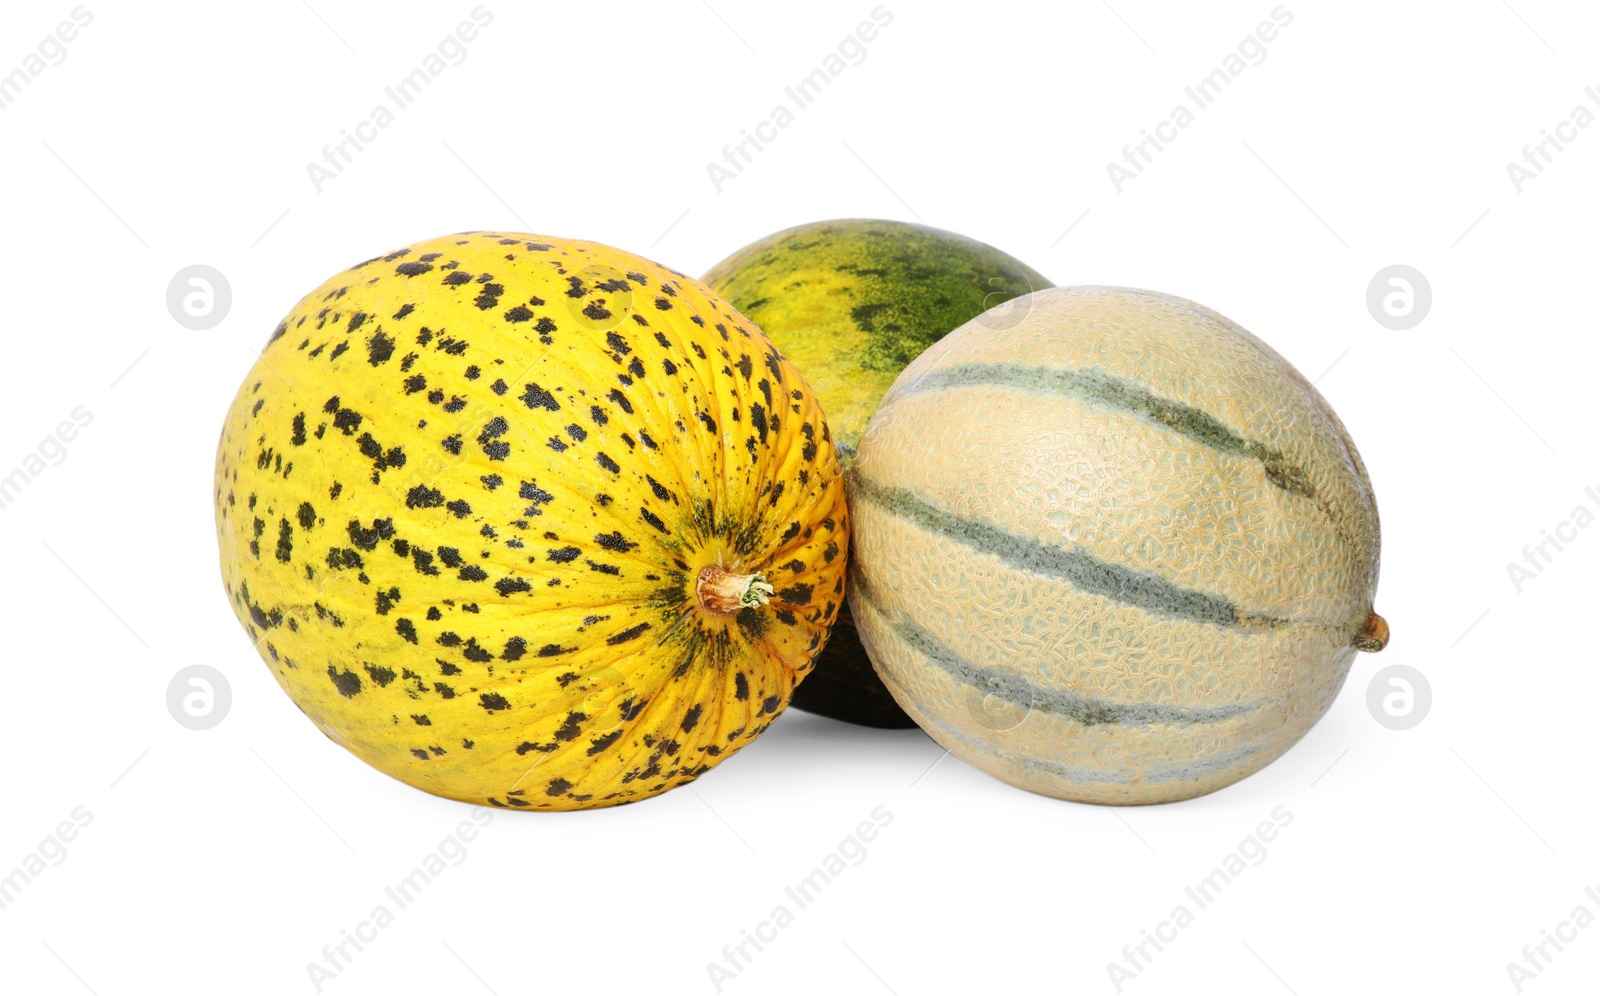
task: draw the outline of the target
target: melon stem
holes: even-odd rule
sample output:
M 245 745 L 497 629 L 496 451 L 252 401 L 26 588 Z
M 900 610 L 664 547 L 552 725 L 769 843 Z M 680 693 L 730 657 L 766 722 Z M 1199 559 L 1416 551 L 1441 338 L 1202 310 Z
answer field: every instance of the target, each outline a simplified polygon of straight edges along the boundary
M 767 604 L 775 589 L 759 574 L 736 574 L 714 564 L 705 566 L 699 573 L 696 584 L 696 597 L 702 608 L 714 614 L 731 614 L 745 607 L 756 608 Z
M 1369 618 L 1366 629 L 1361 633 L 1357 635 L 1352 644 L 1356 650 L 1371 653 L 1375 653 L 1384 649 L 1389 640 L 1389 628 L 1387 622 L 1377 613 L 1371 612 Z

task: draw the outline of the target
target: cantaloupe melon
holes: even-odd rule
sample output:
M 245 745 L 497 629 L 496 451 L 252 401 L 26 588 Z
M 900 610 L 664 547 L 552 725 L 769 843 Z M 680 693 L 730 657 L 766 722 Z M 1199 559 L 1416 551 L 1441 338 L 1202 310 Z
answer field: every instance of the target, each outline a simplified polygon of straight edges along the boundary
M 1379 561 L 1379 519 L 1365 468 L 1345 429 L 1321 395 L 1273 349 L 1214 311 L 1170 295 L 1115 288 L 1077 287 L 1035 292 L 1020 323 L 1001 330 L 972 321 L 929 348 L 898 377 L 864 434 L 848 482 L 853 525 L 850 606 L 875 668 L 900 705 L 951 753 L 1014 785 L 1067 800 L 1124 804 L 1172 801 L 1213 791 L 1257 771 L 1285 752 L 1326 712 L 1347 675 L 1355 650 L 1381 650 L 1388 629 L 1372 611 Z

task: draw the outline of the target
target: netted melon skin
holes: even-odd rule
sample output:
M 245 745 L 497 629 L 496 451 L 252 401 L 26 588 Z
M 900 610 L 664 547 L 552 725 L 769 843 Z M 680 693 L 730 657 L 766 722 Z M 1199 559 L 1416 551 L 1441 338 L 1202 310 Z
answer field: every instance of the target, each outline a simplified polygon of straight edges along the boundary
M 968 324 L 929 349 L 899 377 L 866 432 L 850 473 L 854 542 L 849 605 L 876 669 L 900 705 L 951 753 L 1013 785 L 1063 799 L 1112 804 L 1160 803 L 1201 795 L 1234 783 L 1282 756 L 1327 711 L 1347 676 L 1357 640 L 1369 624 L 1378 574 L 1379 524 L 1372 489 L 1357 450 L 1328 404 L 1279 354 L 1219 314 L 1172 296 L 1114 288 L 1062 288 L 1033 294 L 1023 320 L 1005 331 Z

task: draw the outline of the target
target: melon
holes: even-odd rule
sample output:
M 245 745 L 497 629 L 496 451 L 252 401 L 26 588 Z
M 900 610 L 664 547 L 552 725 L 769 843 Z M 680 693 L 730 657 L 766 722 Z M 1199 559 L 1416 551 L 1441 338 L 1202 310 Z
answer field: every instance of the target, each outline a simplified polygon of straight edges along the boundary
M 695 280 L 628 253 L 581 240 L 480 231 L 434 239 L 372 258 L 332 277 L 296 305 L 272 335 L 227 412 L 217 452 L 214 497 L 222 578 L 235 614 L 280 687 L 325 735 L 377 769 L 433 794 L 500 808 L 580 809 L 641 800 L 700 777 L 761 733 L 783 710 L 820 650 L 841 601 L 849 531 L 841 474 L 821 407 L 796 368 L 739 312 Z
M 1356 447 L 1325 399 L 1279 353 L 1218 313 L 1172 295 L 1118 288 L 1076 287 L 1036 291 L 1015 326 L 999 330 L 971 322 L 934 344 L 899 376 L 863 435 L 849 475 L 853 544 L 849 600 L 856 627 L 880 677 L 906 712 L 951 753 L 1008 783 L 1053 797 L 1093 803 L 1140 804 L 1187 799 L 1230 785 L 1282 756 L 1329 709 L 1358 650 L 1381 650 L 1389 628 L 1373 611 L 1379 561 L 1379 521 L 1371 485 Z
M 1019 316 L 1004 303 L 1051 284 L 1043 275 L 998 249 L 954 233 L 895 220 L 847 219 L 801 225 L 758 240 L 719 263 L 706 274 L 703 281 L 751 319 L 806 376 L 827 415 L 842 464 L 847 469 L 859 439 L 882 396 L 906 364 L 947 333 L 987 311 L 990 326 L 1002 327 Z M 793 698 L 793 707 L 852 722 L 878 727 L 908 727 L 912 724 L 874 673 L 847 610 L 841 613 L 815 670 Z

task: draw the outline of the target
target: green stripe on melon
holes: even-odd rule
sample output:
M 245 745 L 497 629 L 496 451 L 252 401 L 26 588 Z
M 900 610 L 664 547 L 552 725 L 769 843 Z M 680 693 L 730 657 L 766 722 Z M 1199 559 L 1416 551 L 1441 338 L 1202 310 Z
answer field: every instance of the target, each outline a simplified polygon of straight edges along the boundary
M 1025 316 L 1006 330 L 968 324 L 931 347 L 898 378 L 863 437 L 851 474 L 853 545 L 850 601 L 856 625 L 880 677 L 906 712 L 953 753 L 1008 782 L 1055 797 L 1105 803 L 1155 803 L 1204 794 L 1244 777 L 1284 753 L 1330 707 L 1356 650 L 1382 645 L 1368 634 L 1380 552 L 1376 507 L 1361 459 L 1328 403 L 1278 354 L 1216 313 L 1166 295 L 1108 287 L 1043 290 L 1024 300 Z

